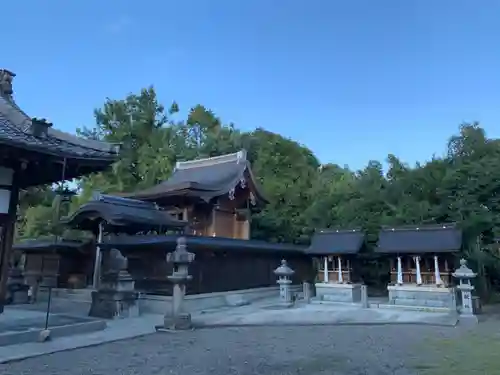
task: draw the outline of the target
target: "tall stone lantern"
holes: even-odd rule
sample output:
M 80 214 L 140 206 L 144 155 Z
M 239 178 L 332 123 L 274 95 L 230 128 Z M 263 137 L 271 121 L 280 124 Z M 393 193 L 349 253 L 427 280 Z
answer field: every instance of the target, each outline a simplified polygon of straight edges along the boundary
M 159 328 L 163 330 L 182 330 L 191 329 L 191 314 L 183 311 L 183 303 L 186 291 L 186 284 L 193 278 L 188 272 L 189 265 L 193 262 L 196 255 L 187 251 L 186 241 L 186 237 L 179 237 L 177 240 L 177 245 L 175 251 L 167 254 L 166 259 L 167 263 L 173 264 L 173 273 L 167 277 L 173 284 L 173 294 L 172 309 L 171 314 L 167 313 L 164 318 L 164 326 Z
M 280 266 L 274 270 L 274 273 L 278 278 L 277 282 L 280 286 L 280 301 L 283 306 L 287 307 L 291 307 L 293 304 L 291 289 L 291 282 L 292 284 L 291 276 L 296 272 L 288 266 L 287 261 L 283 259 Z
M 460 259 L 460 266 L 452 275 L 459 280 L 459 284 L 456 288 L 461 291 L 462 302 L 462 306 L 460 312 L 460 321 L 465 321 L 473 323 L 477 323 L 477 316 L 474 315 L 472 296 L 472 292 L 475 288 L 470 281 L 478 275 L 470 269 L 467 265 L 467 261 L 464 259 Z

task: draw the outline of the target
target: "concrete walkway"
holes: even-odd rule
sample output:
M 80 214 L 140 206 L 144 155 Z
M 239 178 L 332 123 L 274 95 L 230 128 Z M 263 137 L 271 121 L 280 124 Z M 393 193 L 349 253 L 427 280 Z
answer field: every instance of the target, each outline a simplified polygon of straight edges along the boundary
M 27 343 L 0 347 L 0 363 L 4 363 L 62 351 L 92 346 L 151 334 L 156 332 L 155 325 L 161 324 L 163 320 L 163 316 L 159 315 L 144 315 L 137 318 L 132 318 L 107 322 L 107 328 L 101 331 L 58 338 L 42 343 Z

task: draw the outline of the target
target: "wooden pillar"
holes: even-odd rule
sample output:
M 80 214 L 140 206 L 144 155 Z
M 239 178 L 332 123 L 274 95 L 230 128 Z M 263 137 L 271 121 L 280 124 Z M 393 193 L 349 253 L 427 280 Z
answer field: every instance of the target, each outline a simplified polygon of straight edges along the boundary
M 337 257 L 338 263 L 338 283 L 343 283 L 342 265 L 342 260 L 340 256 Z
M 328 258 L 326 255 L 323 260 L 324 260 L 323 280 L 324 283 L 328 283 L 329 278 L 328 275 Z
M 397 283 L 398 285 L 402 285 L 403 283 L 403 278 L 402 261 L 401 256 L 398 256 L 397 259 Z
M 9 211 L 5 218 L 4 222 L 2 224 L 0 236 L 0 313 L 3 313 L 4 309 L 6 293 L 6 287 L 9 269 L 9 262 L 12 250 L 13 240 L 15 232 L 15 227 L 17 216 L 17 208 L 19 196 L 19 190 L 16 175 L 14 175 L 14 179 L 11 191 L 9 206 Z
M 443 285 L 443 282 L 440 275 L 439 264 L 438 256 L 436 254 L 434 257 L 434 264 L 435 282 L 437 286 L 439 286 Z
M 421 285 L 422 283 L 422 278 L 420 266 L 420 260 L 421 260 L 420 256 L 416 256 L 414 257 L 416 269 L 416 283 L 417 285 Z

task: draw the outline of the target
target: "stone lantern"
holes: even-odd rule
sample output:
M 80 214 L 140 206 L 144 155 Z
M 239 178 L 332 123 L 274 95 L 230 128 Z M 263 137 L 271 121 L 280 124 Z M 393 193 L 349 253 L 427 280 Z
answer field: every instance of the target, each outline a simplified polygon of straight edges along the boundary
M 280 286 L 280 301 L 283 305 L 290 308 L 293 304 L 292 296 L 290 288 L 292 283 L 291 276 L 296 272 L 288 266 L 287 261 L 283 259 L 280 266 L 274 270 L 274 274 L 279 278 L 277 282 Z
M 460 259 L 460 266 L 452 275 L 459 280 L 459 284 L 456 288 L 461 291 L 462 302 L 462 306 L 460 312 L 460 321 L 469 321 L 477 323 L 477 318 L 474 314 L 472 296 L 472 292 L 474 289 L 474 287 L 470 281 L 478 275 L 470 269 L 467 265 L 467 261 L 464 259 Z
M 193 262 L 195 258 L 195 254 L 191 253 L 186 250 L 186 237 L 179 237 L 177 240 L 177 245 L 175 251 L 167 254 L 166 259 L 167 263 L 171 263 L 173 266 L 173 273 L 167 277 L 173 284 L 173 293 L 172 310 L 171 314 L 166 314 L 164 318 L 164 327 L 160 327 L 163 329 L 170 330 L 182 330 L 191 329 L 191 316 L 189 313 L 183 312 L 182 308 L 185 292 L 186 284 L 193 278 L 188 272 L 188 265 Z

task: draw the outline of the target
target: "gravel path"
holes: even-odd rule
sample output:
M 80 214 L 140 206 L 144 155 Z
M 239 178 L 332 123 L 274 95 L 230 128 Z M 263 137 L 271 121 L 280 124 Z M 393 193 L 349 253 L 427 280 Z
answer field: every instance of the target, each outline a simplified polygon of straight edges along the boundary
M 289 327 L 227 328 L 198 330 L 190 332 L 156 334 L 140 338 L 34 358 L 19 362 L 0 365 L 0 375 L 73 375 L 82 374 L 105 375 L 137 374 L 144 375 L 160 374 L 187 375 L 237 375 L 287 375 L 292 374 L 315 375 L 356 375 L 360 374 L 375 375 L 419 375 L 419 366 L 433 356 L 425 347 L 425 340 L 433 337 L 454 339 L 461 331 L 457 328 L 439 328 L 427 326 L 397 326 Z

